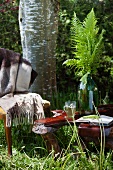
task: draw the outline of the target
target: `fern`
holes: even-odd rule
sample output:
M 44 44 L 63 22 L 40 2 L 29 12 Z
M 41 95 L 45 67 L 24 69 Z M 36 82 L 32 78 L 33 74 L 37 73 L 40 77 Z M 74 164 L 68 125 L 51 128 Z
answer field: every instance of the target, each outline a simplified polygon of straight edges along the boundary
M 102 54 L 103 46 L 103 33 L 104 33 L 103 29 L 99 36 L 99 29 L 97 25 L 97 20 L 94 13 L 94 10 L 92 9 L 83 22 L 80 22 L 75 13 L 74 12 L 74 16 L 72 20 L 71 33 L 72 50 L 74 55 L 74 59 L 70 59 L 65 61 L 63 64 L 65 64 L 68 66 L 72 66 L 72 67 L 76 66 L 79 75 L 80 74 L 82 76 L 88 72 L 92 73 L 90 74 L 95 74 L 97 71 L 98 66 L 99 68 L 100 58 Z

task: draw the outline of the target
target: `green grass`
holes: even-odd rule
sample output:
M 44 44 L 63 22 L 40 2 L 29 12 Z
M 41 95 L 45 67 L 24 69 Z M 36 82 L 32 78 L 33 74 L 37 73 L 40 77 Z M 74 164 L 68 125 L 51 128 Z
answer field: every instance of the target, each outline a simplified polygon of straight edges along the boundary
M 13 127 L 12 129 L 13 149 L 13 155 L 10 159 L 7 155 L 7 148 L 4 131 L 3 123 L 4 122 L 0 121 L 0 170 L 109 170 L 113 169 L 112 152 L 111 150 L 107 151 L 105 149 L 101 141 L 100 147 L 98 148 L 91 142 L 89 146 L 84 152 L 81 146 L 80 139 L 78 136 L 76 125 L 72 126 L 71 125 L 60 128 L 55 134 L 58 140 L 59 144 L 62 149 L 62 153 L 57 160 L 54 157 L 54 150 L 50 153 L 48 153 L 44 142 L 41 136 L 35 134 L 31 132 L 31 128 L 28 126 Z M 58 94 L 58 95 L 55 100 L 52 101 L 57 102 L 57 109 L 62 109 L 63 103 L 64 105 L 65 100 L 75 100 L 76 96 L 75 92 L 72 96 L 68 95 L 68 97 L 63 98 L 63 93 L 62 94 Z M 53 108 L 56 109 L 55 106 L 55 102 Z M 60 100 L 63 99 L 62 104 Z M 61 99 L 58 99 L 60 97 Z
M 5 138 L 3 138 L 2 124 L 0 124 L 0 142 L 1 140 L 0 149 L 0 169 L 3 170 L 32 170 L 30 169 L 37 170 L 51 170 L 49 169 L 56 170 L 84 170 L 82 169 L 89 170 L 111 170 L 113 167 L 112 156 L 112 152 L 110 151 L 106 153 L 106 155 L 101 152 L 98 150 L 95 152 L 90 152 L 89 150 L 83 151 L 81 147 L 77 133 L 77 131 L 76 126 L 72 127 L 70 124 L 70 126 L 66 126 L 60 129 L 56 134 L 58 138 L 60 146 L 62 146 L 63 151 L 62 152 L 62 156 L 61 156 L 56 160 L 54 159 L 54 155 L 52 151 L 49 155 L 47 152 L 46 147 L 41 137 L 38 135 L 32 133 L 28 133 L 25 137 L 24 131 L 21 131 L 21 135 L 18 133 L 14 133 L 17 129 L 13 128 L 13 156 L 10 159 L 7 155 L 7 149 L 5 141 Z M 101 160 L 100 158 L 100 154 L 103 154 L 101 155 Z M 92 148 L 95 147 L 94 144 Z

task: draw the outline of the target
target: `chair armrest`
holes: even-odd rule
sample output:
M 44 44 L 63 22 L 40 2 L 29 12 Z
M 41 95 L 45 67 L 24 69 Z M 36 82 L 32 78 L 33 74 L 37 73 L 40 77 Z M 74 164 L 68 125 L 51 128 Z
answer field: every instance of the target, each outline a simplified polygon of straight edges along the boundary
M 45 109 L 49 107 L 50 107 L 50 102 L 47 100 L 43 100 L 43 106 Z
M 5 119 L 6 117 L 6 113 L 2 108 L 1 106 L 0 109 L 0 119 Z
M 43 106 L 45 117 L 51 117 L 52 115 L 50 108 L 51 105 L 49 101 L 47 100 L 43 100 Z

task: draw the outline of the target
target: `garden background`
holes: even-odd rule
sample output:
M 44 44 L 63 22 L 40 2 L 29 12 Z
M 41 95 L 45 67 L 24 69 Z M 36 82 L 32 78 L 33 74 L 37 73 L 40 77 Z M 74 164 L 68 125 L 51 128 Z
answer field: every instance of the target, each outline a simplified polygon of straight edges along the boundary
M 74 12 L 75 12 L 80 21 L 83 21 L 92 8 L 94 8 L 95 15 L 98 21 L 98 26 L 100 30 L 104 29 L 105 30 L 104 37 L 104 48 L 102 58 L 102 62 L 99 69 L 98 70 L 98 74 L 94 75 L 93 76 L 94 79 L 98 87 L 99 91 L 101 90 L 102 96 L 103 98 L 105 95 L 105 89 L 109 92 L 109 96 L 111 100 L 113 96 L 112 82 L 113 84 L 113 68 L 112 64 L 113 52 L 113 37 L 112 33 L 113 29 L 113 15 L 111 11 L 112 11 L 113 7 L 113 2 L 110 0 L 106 0 L 102 1 L 96 0 L 95 1 L 91 0 L 81 0 L 77 1 L 73 0 L 66 0 L 62 1 L 62 0 L 60 2 L 59 20 L 58 31 L 57 46 L 56 50 L 57 68 L 57 86 L 59 91 L 64 91 L 65 87 L 69 87 L 71 89 L 76 90 L 77 87 L 79 82 L 79 78 L 76 74 L 76 69 L 72 70 L 62 65 L 65 60 L 71 58 L 73 58 L 73 49 L 71 48 L 70 33 L 71 22 Z M 20 36 L 18 18 L 18 2 L 10 3 L 4 2 L 0 0 L 0 33 L 1 31 L 0 38 L 0 47 L 9 49 L 22 53 L 21 43 Z
M 104 37 L 104 48 L 102 56 L 102 61 L 97 74 L 92 76 L 94 79 L 98 87 L 98 89 L 101 93 L 102 98 L 104 98 L 107 90 L 109 95 L 110 101 L 113 101 L 113 63 L 113 12 L 113 0 L 105 0 L 101 1 L 97 0 L 77 0 L 79 1 L 71 0 L 60 0 L 59 22 L 58 29 L 58 33 L 56 53 L 57 65 L 57 85 L 58 91 L 57 102 L 53 98 L 52 108 L 58 109 L 63 107 L 64 102 L 68 99 L 74 99 L 75 95 L 79 82 L 80 77 L 76 74 L 76 68 L 72 70 L 62 65 L 65 60 L 73 57 L 73 49 L 71 48 L 70 35 L 70 30 L 71 22 L 74 12 L 75 12 L 80 21 L 83 21 L 86 16 L 91 10 L 93 7 L 97 20 L 98 18 L 98 24 L 100 31 L 103 29 L 105 30 Z M 13 128 L 12 134 L 13 138 L 13 148 L 14 156 L 11 161 L 7 157 L 6 143 L 3 131 L 4 131 L 2 123 L 0 125 L 0 148 L 1 152 L 0 157 L 0 165 L 1 169 L 23 169 L 27 167 L 27 169 L 49 169 L 53 168 L 70 169 L 78 168 L 78 169 L 86 167 L 87 170 L 91 165 L 91 169 L 103 169 L 101 168 L 107 169 L 106 167 L 109 166 L 108 170 L 109 169 L 112 168 L 111 152 L 107 153 L 103 159 L 103 161 L 99 166 L 100 156 L 100 152 L 96 155 L 91 155 L 89 164 L 86 160 L 87 160 L 86 156 L 82 155 L 81 159 L 79 158 L 76 160 L 70 156 L 72 152 L 68 153 L 70 154 L 62 160 L 56 163 L 55 163 L 53 158 L 48 156 L 46 150 L 44 150 L 45 146 L 40 136 L 28 132 L 28 127 Z M 4 1 L 0 0 L 0 47 L 9 49 L 18 52 L 22 53 L 18 19 L 18 5 L 19 1 L 15 1 L 12 3 L 8 3 L 8 0 Z M 57 136 L 60 144 L 64 149 L 66 149 L 72 136 L 72 131 L 71 127 L 64 127 L 57 132 Z M 74 139 L 71 146 L 73 146 L 75 139 Z M 71 151 L 75 149 L 76 148 L 71 148 Z M 45 159 L 45 155 L 47 156 Z

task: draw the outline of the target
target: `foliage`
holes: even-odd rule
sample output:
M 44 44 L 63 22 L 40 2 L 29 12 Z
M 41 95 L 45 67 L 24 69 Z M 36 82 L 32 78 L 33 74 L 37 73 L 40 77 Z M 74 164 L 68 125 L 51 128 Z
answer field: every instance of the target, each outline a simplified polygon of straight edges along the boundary
M 4 1 L 0 0 L 0 33 L 1 31 L 0 37 L 1 41 L 0 42 L 0 46 L 1 48 L 5 48 L 13 50 L 21 53 L 21 46 L 20 35 L 18 23 L 18 4 L 14 1 L 9 0 L 2 2 Z
M 104 28 L 105 32 L 103 36 L 104 48 L 101 63 L 95 76 L 93 76 L 94 81 L 95 81 L 102 96 L 103 98 L 105 95 L 105 89 L 110 92 L 109 93 L 110 99 L 112 99 L 113 97 L 113 90 L 112 86 L 113 82 L 113 77 L 112 75 L 113 71 L 113 66 L 112 62 L 113 56 L 113 47 L 112 49 L 113 43 L 112 39 L 113 25 L 113 19 L 112 15 L 113 15 L 111 11 L 113 10 L 113 1 L 106 0 L 102 1 L 96 0 L 89 0 L 91 1 L 85 0 L 74 1 L 66 0 L 61 0 L 61 4 L 59 20 L 59 28 L 58 39 L 56 56 L 57 58 L 57 76 L 58 88 L 62 90 L 67 86 L 75 90 L 79 83 L 79 78 L 76 73 L 76 68 L 72 70 L 68 69 L 62 65 L 63 62 L 68 59 L 72 59 L 73 58 L 73 54 L 71 52 L 70 30 L 71 24 L 70 24 L 73 17 L 74 11 L 81 22 L 91 10 L 93 8 L 95 12 L 95 15 L 98 21 L 98 26 L 100 29 L 99 34 Z
M 105 47 L 103 52 L 102 61 L 99 68 L 98 69 L 97 75 L 94 77 L 95 81 L 102 93 L 102 96 L 105 96 L 105 88 L 110 90 L 109 91 L 110 97 L 112 100 L 113 96 L 113 91 L 112 87 L 113 81 L 113 65 L 111 61 L 112 61 L 113 57 L 113 43 L 112 39 L 113 39 L 112 35 L 113 29 L 113 1 L 105 0 L 103 1 L 95 0 L 60 0 L 59 24 L 58 31 L 58 35 L 56 52 L 57 66 L 57 86 L 61 91 L 65 89 L 67 86 L 73 89 L 73 90 L 76 89 L 79 83 L 79 78 L 77 74 L 75 74 L 76 72 L 76 68 L 72 70 L 70 70 L 63 66 L 62 65 L 63 62 L 68 59 L 72 59 L 73 57 L 71 50 L 70 31 L 71 21 L 73 17 L 74 12 L 76 13 L 77 17 L 82 22 L 86 15 L 90 12 L 93 7 L 94 9 L 96 18 L 98 19 L 98 25 L 100 29 L 100 33 L 102 29 L 107 30 L 104 34 L 104 43 Z M 1 31 L 0 38 L 0 47 L 1 47 L 14 50 L 18 52 L 22 53 L 20 36 L 18 20 L 18 6 L 19 0 L 13 0 L 14 4 L 11 0 L 0 0 L 0 33 Z M 107 79 L 108 77 L 109 81 Z
M 91 152 L 88 147 L 83 153 L 82 147 L 81 149 L 80 139 L 78 136 L 77 129 L 76 125 L 72 126 L 72 125 L 62 127 L 57 131 L 56 136 L 60 145 L 62 149 L 62 155 L 58 157 L 57 161 L 54 156 L 53 151 L 49 154 L 48 153 L 46 149 L 46 147 L 43 140 L 40 135 L 35 134 L 30 131 L 30 127 L 28 126 L 13 127 L 12 129 L 13 147 L 13 155 L 10 159 L 7 155 L 6 141 L 5 138 L 3 122 L 1 120 L 0 123 L 0 169 L 3 170 L 27 170 L 25 169 L 32 170 L 30 169 L 37 170 L 66 170 L 64 169 L 73 170 L 81 170 L 85 168 L 87 170 L 91 169 L 92 170 L 101 170 L 112 169 L 113 167 L 112 156 L 112 152 L 110 151 L 105 154 L 106 153 L 101 151 L 103 151 L 103 149 L 101 145 L 99 149 L 98 147 L 97 149 L 93 143 L 90 146 Z M 61 104 L 59 99 L 61 98 L 60 94 L 59 93 L 57 100 L 60 102 L 58 102 L 58 106 L 59 108 Z M 65 98 L 64 97 L 68 99 L 69 93 L 63 95 L 62 93 L 62 98 Z M 73 99 L 73 96 L 70 96 L 70 100 Z M 101 144 L 102 146 L 102 141 Z
M 70 49 L 71 49 L 70 38 L 70 25 L 71 19 L 73 15 L 73 12 L 75 9 L 76 4 L 77 0 L 60 0 L 60 6 L 59 19 L 58 34 L 57 43 L 56 54 L 56 58 L 57 66 L 56 64 L 57 70 L 57 79 L 58 89 L 65 89 L 66 84 L 68 85 L 66 86 L 73 88 L 71 89 L 76 89 L 76 78 L 74 74 L 74 71 L 71 71 L 62 66 L 62 63 L 67 59 L 72 58 L 72 55 Z
M 64 102 L 69 99 L 75 99 L 76 95 L 76 91 L 73 90 L 77 84 L 77 75 L 74 75 L 75 70 L 72 72 L 63 67 L 62 64 L 65 60 L 73 58 L 73 54 L 71 52 L 70 29 L 70 25 L 74 12 L 76 13 L 81 22 L 93 7 L 95 11 L 96 18 L 98 18 L 98 22 L 99 28 L 106 30 L 104 37 L 105 50 L 103 52 L 103 59 L 97 74 L 95 77 L 101 90 L 105 92 L 105 88 L 109 88 L 111 95 L 113 91 L 113 80 L 111 75 L 112 67 L 111 61 L 113 57 L 113 38 L 112 34 L 113 30 L 113 12 L 112 14 L 113 6 L 113 1 L 105 0 L 101 2 L 98 0 L 75 0 L 60 0 L 61 4 L 59 16 L 59 29 L 56 54 L 57 60 L 57 75 L 58 87 L 63 93 L 55 95 L 55 100 L 53 97 L 52 105 L 53 109 L 62 109 Z M 66 169 L 70 170 L 87 169 L 97 170 L 102 169 L 113 169 L 112 152 L 107 152 L 103 160 L 103 164 L 101 166 L 100 155 L 99 151 L 95 152 L 97 153 L 88 151 L 85 155 L 81 153 L 78 147 L 77 147 L 75 138 L 74 136 L 69 148 L 68 145 L 70 141 L 73 134 L 72 128 L 67 126 L 58 130 L 57 136 L 60 144 L 64 150 L 68 147 L 68 152 L 57 160 L 55 161 L 52 153 L 48 155 L 45 147 L 44 142 L 40 136 L 29 132 L 28 127 L 22 128 L 24 127 L 14 128 L 14 126 L 12 130 L 13 136 L 13 152 L 14 156 L 10 159 L 7 157 L 7 153 L 6 142 L 4 135 L 4 129 L 2 124 L 0 124 L 0 170 L 9 169 L 19 169 L 17 170 L 36 169 L 47 170 L 52 169 L 59 170 Z M 7 1 L 0 0 L 0 32 L 1 30 L 0 39 L 0 47 L 11 49 L 16 51 L 21 52 L 21 47 L 19 31 L 18 22 L 18 10 L 11 9 L 17 7 L 17 4 L 7 3 Z M 70 86 L 71 93 L 65 94 Z M 107 61 L 105 60 L 107 56 Z
M 82 76 L 88 72 L 92 74 L 97 72 L 97 68 L 99 67 L 101 61 L 100 58 L 102 54 L 102 48 L 103 30 L 99 36 L 99 29 L 96 24 L 97 24 L 97 22 L 93 9 L 92 9 L 83 22 L 78 21 L 80 20 L 76 17 L 76 14 L 74 14 L 74 18 L 72 19 L 71 34 L 72 47 L 72 51 L 74 54 L 74 59 L 69 59 L 64 62 L 67 66 L 77 67 L 77 69 L 76 73 L 77 73 L 81 76 Z M 75 49 L 75 53 L 74 51 Z
M 91 153 L 88 149 L 85 151 L 82 150 L 77 132 L 76 125 L 72 126 L 71 125 L 69 126 L 65 126 L 62 132 L 62 134 L 59 134 L 60 139 L 64 145 L 66 143 L 65 149 L 63 144 L 62 147 L 62 156 L 61 156 L 56 160 L 53 154 L 53 150 L 49 155 L 45 151 L 43 155 L 41 155 L 39 151 L 40 149 L 46 151 L 44 147 L 46 146 L 42 145 L 43 140 L 39 140 L 39 135 L 38 138 L 37 143 L 34 143 L 37 137 L 36 133 L 35 135 L 31 134 L 27 135 L 28 133 L 28 128 L 24 129 L 21 129 L 18 134 L 14 132 L 18 132 L 18 129 L 13 130 L 13 155 L 10 159 L 7 155 L 7 150 L 5 147 L 6 143 L 2 143 L 0 146 L 0 169 L 2 170 L 6 169 L 7 170 L 16 170 L 14 169 L 22 170 L 26 169 L 31 170 L 29 169 L 40 170 L 51 170 L 49 169 L 58 170 L 66 170 L 64 169 L 73 170 L 71 169 L 77 170 L 81 170 L 85 168 L 87 170 L 91 169 L 92 170 L 100 170 L 111 169 L 113 168 L 112 157 L 112 152 L 108 151 L 106 155 L 100 151 L 96 148 L 96 152 L 93 150 Z M 26 142 L 24 143 L 21 143 L 22 137 L 24 139 L 25 133 L 26 135 Z M 94 149 L 96 145 L 92 144 L 92 149 Z M 2 129 L 0 132 L 0 137 L 3 133 L 3 132 Z M 0 122 L 0 130 L 3 126 Z M 65 137 L 60 137 L 65 133 Z M 23 137 L 22 136 L 22 132 L 23 133 Z M 14 143 L 16 143 L 15 147 Z M 21 146 L 20 148 L 20 142 Z
M 63 91 L 56 91 L 58 92 L 52 95 L 51 108 L 54 109 L 60 109 L 58 108 L 63 109 L 63 105 L 64 106 L 66 101 L 70 100 L 71 101 L 76 101 L 77 97 L 77 93 L 75 89 L 73 91 L 71 88 L 67 88 Z

